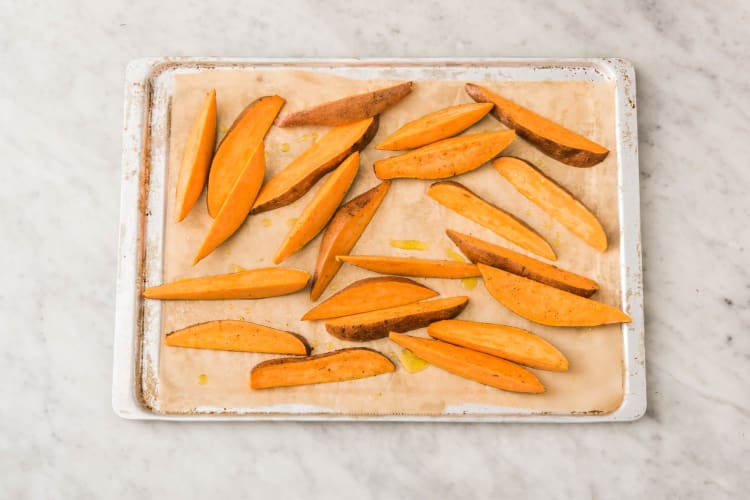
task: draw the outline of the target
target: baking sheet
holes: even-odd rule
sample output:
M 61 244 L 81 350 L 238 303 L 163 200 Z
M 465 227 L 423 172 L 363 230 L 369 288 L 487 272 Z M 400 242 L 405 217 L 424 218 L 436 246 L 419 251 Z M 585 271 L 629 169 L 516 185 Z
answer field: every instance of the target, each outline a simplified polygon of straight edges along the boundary
M 543 328 L 510 313 L 490 297 L 480 282 L 471 290 L 460 280 L 421 280 L 445 296 L 468 295 L 471 303 L 460 318 L 514 325 L 534 331 L 552 342 L 568 356 L 572 368 L 566 373 L 535 371 L 548 391 L 542 395 L 524 395 L 495 390 L 451 375 L 433 367 L 413 375 L 400 368 L 393 374 L 352 382 L 266 391 L 247 390 L 248 369 L 271 355 L 167 348 L 161 345 L 163 333 L 209 319 L 244 319 L 304 334 L 318 353 L 357 344 L 336 339 L 326 333 L 321 322 L 304 323 L 295 321 L 311 306 L 306 293 L 257 301 L 160 302 L 143 313 L 143 329 L 157 332 L 155 350 L 143 352 L 147 369 L 141 373 L 141 401 L 155 413 L 168 415 L 221 414 L 331 414 L 353 416 L 407 416 L 438 417 L 457 413 L 483 415 L 523 414 L 536 415 L 611 414 L 622 406 L 628 389 L 627 327 L 611 326 L 588 329 Z M 620 259 L 621 225 L 618 153 L 591 169 L 576 169 L 557 163 L 518 139 L 505 153 L 525 157 L 579 196 L 601 219 L 610 240 L 610 251 L 600 256 L 522 197 L 488 165 L 457 179 L 482 196 L 518 215 L 548 239 L 558 252 L 557 265 L 597 279 L 602 287 L 597 299 L 621 307 L 626 276 Z M 333 75 L 330 70 L 302 71 L 279 68 L 233 70 L 222 68 L 170 75 L 168 116 L 162 132 L 167 143 L 152 146 L 165 148 L 166 175 L 159 186 L 148 186 L 156 202 L 161 189 L 161 212 L 156 216 L 170 222 L 175 173 L 189 124 L 206 91 L 217 88 L 220 135 L 248 102 L 262 95 L 277 93 L 288 99 L 285 113 L 314 103 L 386 85 L 390 80 L 354 79 Z M 148 285 L 185 277 L 229 272 L 237 265 L 248 268 L 267 266 L 294 219 L 312 196 L 312 192 L 291 206 L 249 218 L 238 234 L 197 266 L 189 265 L 209 223 L 203 198 L 182 224 L 164 223 L 161 245 L 145 249 L 145 276 Z M 425 196 L 429 181 L 401 180 L 394 182 L 388 197 L 353 252 L 357 254 L 413 255 L 430 258 L 447 258 L 447 250 L 456 250 L 443 232 L 447 226 L 511 247 L 498 236 L 454 214 Z M 620 153 L 616 78 L 511 81 L 493 77 L 484 83 L 502 94 L 536 109 Z M 378 141 L 407 121 L 439 108 L 471 100 L 462 92 L 465 79 L 441 80 L 419 81 L 411 95 L 382 115 Z M 273 128 L 266 139 L 268 178 L 305 149 L 326 128 L 308 127 L 289 129 Z M 360 170 L 349 199 L 378 183 L 371 170 L 372 161 L 393 153 L 365 149 Z M 312 271 L 320 238 L 283 264 Z M 324 297 L 369 272 L 345 265 Z M 427 242 L 431 248 L 423 252 L 398 250 L 387 243 L 392 239 L 413 239 Z M 397 360 L 399 347 L 385 339 L 367 344 Z M 469 131 L 474 132 L 505 128 L 489 116 Z

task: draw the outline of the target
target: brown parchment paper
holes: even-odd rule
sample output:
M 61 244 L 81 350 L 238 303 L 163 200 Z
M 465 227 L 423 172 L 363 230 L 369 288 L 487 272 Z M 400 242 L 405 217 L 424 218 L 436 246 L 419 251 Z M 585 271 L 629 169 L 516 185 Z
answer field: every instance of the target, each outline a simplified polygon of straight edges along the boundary
M 548 391 L 540 396 L 505 392 L 457 377 L 432 366 L 416 374 L 407 373 L 397 360 L 401 348 L 385 338 L 366 345 L 388 355 L 398 365 L 395 373 L 357 381 L 252 392 L 248 387 L 248 374 L 253 365 L 276 356 L 166 347 L 162 341 L 156 411 L 167 413 L 188 413 L 210 409 L 235 412 L 262 407 L 291 404 L 312 405 L 350 415 L 440 414 L 447 406 L 473 404 L 568 412 L 607 412 L 618 408 L 623 398 L 623 340 L 618 326 L 587 328 L 555 328 L 539 326 L 512 313 L 490 297 L 480 280 L 472 290 L 462 280 L 420 279 L 443 296 L 468 295 L 471 299 L 460 319 L 507 324 L 531 330 L 553 343 L 570 359 L 570 371 L 562 373 L 534 370 Z M 237 114 L 251 101 L 263 95 L 278 94 L 288 99 L 282 113 L 392 83 L 388 81 L 357 81 L 324 73 L 287 70 L 231 71 L 210 70 L 176 77 L 172 99 L 163 281 L 231 272 L 235 265 L 252 268 L 269 266 L 291 223 L 311 198 L 317 187 L 293 205 L 250 217 L 230 240 L 194 267 L 190 264 L 210 224 L 204 194 L 184 222 L 174 223 L 173 205 L 176 176 L 189 126 L 207 91 L 217 90 L 219 137 L 223 136 Z M 552 244 L 559 258 L 556 265 L 596 279 L 602 288 L 593 298 L 619 307 L 617 170 L 616 153 L 594 168 L 571 168 L 542 154 L 519 138 L 504 152 L 528 159 L 580 198 L 601 220 L 609 238 L 609 251 L 600 255 L 520 195 L 488 165 L 457 178 L 476 193 L 525 220 Z M 446 250 L 458 251 L 443 232 L 451 227 L 519 251 L 523 250 L 443 207 L 425 195 L 431 181 L 397 180 L 352 253 L 447 258 Z M 576 81 L 558 82 L 479 82 L 615 150 L 614 84 Z M 162 334 L 199 322 L 220 319 L 242 319 L 303 334 L 317 353 L 362 344 L 338 340 L 327 333 L 322 322 L 302 322 L 297 320 L 312 306 L 307 289 L 294 295 L 258 300 L 164 302 Z M 363 154 L 359 173 L 347 200 L 379 183 L 372 171 L 372 161 L 395 153 L 376 151 L 373 146 L 406 122 L 443 107 L 471 101 L 464 91 L 462 81 L 417 81 L 413 93 L 381 116 L 379 133 Z M 326 132 L 326 127 L 272 128 L 266 138 L 267 180 Z M 282 264 L 312 273 L 321 236 Z M 354 281 L 373 274 L 345 264 L 322 299 Z M 388 243 L 393 240 L 420 240 L 429 244 L 427 251 L 399 250 Z M 488 115 L 468 133 L 505 128 Z M 411 333 L 425 336 L 424 329 Z

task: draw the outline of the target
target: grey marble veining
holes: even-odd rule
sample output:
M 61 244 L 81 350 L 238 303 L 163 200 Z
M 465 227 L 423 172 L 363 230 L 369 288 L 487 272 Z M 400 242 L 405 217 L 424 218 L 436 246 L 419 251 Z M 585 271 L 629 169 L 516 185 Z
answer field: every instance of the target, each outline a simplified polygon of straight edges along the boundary
M 477 0 L 469 7 L 461 2 L 234 2 L 96 2 L 88 0 L 32 3 L 0 0 L 0 161 L 5 176 L 0 185 L 2 284 L 0 288 L 0 364 L 0 498 L 210 498 L 243 494 L 252 498 L 502 498 L 743 498 L 750 484 L 750 231 L 750 87 L 747 68 L 750 62 L 750 5 L 738 1 L 576 2 L 503 3 Z M 637 68 L 649 398 L 648 415 L 634 424 L 607 425 L 219 424 L 135 423 L 115 418 L 110 407 L 111 353 L 119 188 L 123 73 L 127 60 L 149 55 L 302 56 L 618 56 L 632 60 Z

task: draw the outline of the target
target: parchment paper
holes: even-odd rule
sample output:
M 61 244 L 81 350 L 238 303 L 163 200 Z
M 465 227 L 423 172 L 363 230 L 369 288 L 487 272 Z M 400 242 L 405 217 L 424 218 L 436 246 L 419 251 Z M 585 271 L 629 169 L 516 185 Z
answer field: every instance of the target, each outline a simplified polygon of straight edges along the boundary
M 247 378 L 252 365 L 277 356 L 166 347 L 162 342 L 156 411 L 168 413 L 190 413 L 210 406 L 231 411 L 296 403 L 328 408 L 344 414 L 367 415 L 409 414 L 435 415 L 449 405 L 482 404 L 549 411 L 606 412 L 616 409 L 623 399 L 623 364 L 622 337 L 619 326 L 588 328 L 555 328 L 539 326 L 514 314 L 490 297 L 480 280 L 471 291 L 461 280 L 422 279 L 425 284 L 446 296 L 469 295 L 470 302 L 460 319 L 507 324 L 531 330 L 557 346 L 570 359 L 570 371 L 562 373 L 533 370 L 548 391 L 541 395 L 524 395 L 499 390 L 457 377 L 432 366 L 410 375 L 397 361 L 401 348 L 385 338 L 365 344 L 389 356 L 398 366 L 394 373 L 357 381 L 251 392 Z M 205 95 L 213 87 L 217 92 L 219 134 L 220 138 L 246 104 L 263 95 L 278 94 L 288 99 L 282 114 L 328 100 L 388 85 L 390 81 L 356 81 L 323 73 L 285 70 L 277 71 L 209 71 L 176 77 L 172 101 L 163 281 L 231 272 L 235 265 L 251 268 L 268 266 L 291 225 L 320 185 L 291 206 L 250 217 L 233 237 L 196 266 L 190 264 L 210 224 L 204 194 L 187 218 L 176 225 L 173 211 L 176 176 L 189 127 Z M 590 169 L 569 167 L 542 154 L 519 138 L 503 153 L 517 155 L 532 162 L 580 198 L 601 220 L 609 238 L 609 249 L 603 256 L 585 244 L 519 194 L 488 165 L 456 179 L 478 194 L 529 223 L 552 244 L 559 257 L 556 265 L 593 278 L 601 285 L 595 299 L 619 307 L 617 170 L 616 155 L 612 152 L 604 162 Z M 447 258 L 446 250 L 458 251 L 444 233 L 448 227 L 524 252 L 507 241 L 443 207 L 425 195 L 431 181 L 396 180 L 375 217 L 352 253 Z M 478 82 L 579 132 L 615 151 L 614 83 L 572 82 Z M 327 333 L 322 322 L 302 322 L 297 320 L 312 306 L 307 289 L 294 295 L 258 300 L 164 302 L 162 334 L 199 322 L 220 319 L 242 319 L 303 334 L 318 353 L 363 344 L 338 340 Z M 363 154 L 359 173 L 347 200 L 379 183 L 372 171 L 372 161 L 395 153 L 376 151 L 373 146 L 408 121 L 447 106 L 470 101 L 460 81 L 418 81 L 412 94 L 381 116 L 379 133 Z M 272 128 L 266 138 L 267 180 L 326 132 L 326 127 Z M 312 273 L 321 236 L 282 264 Z M 322 299 L 354 281 L 374 274 L 345 264 Z M 429 244 L 427 251 L 398 250 L 388 243 L 392 240 L 420 240 Z M 470 129 L 469 133 L 506 128 L 489 115 Z M 426 336 L 424 329 L 411 333 Z

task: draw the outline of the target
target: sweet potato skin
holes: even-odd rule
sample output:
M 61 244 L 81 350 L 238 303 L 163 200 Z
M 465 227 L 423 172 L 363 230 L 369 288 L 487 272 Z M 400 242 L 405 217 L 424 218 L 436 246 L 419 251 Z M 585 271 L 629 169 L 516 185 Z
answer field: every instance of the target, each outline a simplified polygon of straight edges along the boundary
M 288 257 L 302 248 L 314 238 L 325 226 L 331 218 L 349 190 L 357 174 L 360 160 L 359 153 L 354 152 L 342 162 L 340 166 L 336 168 L 297 219 L 281 246 L 274 259 L 274 263 L 278 264 Z
M 250 352 L 297 355 L 309 355 L 311 349 L 305 338 L 300 335 L 240 320 L 217 320 L 192 325 L 182 329 L 168 333 L 164 339 L 167 346 L 242 352 Z
M 461 184 L 454 181 L 443 181 L 432 184 L 428 191 L 428 195 L 439 203 L 474 222 L 491 230 L 500 236 L 527 250 L 550 260 L 556 260 L 556 256 L 554 251 L 547 241 L 532 228 L 518 218 L 483 199 Z
M 597 283 L 590 279 L 505 248 L 447 228 L 446 234 L 472 262 L 484 264 L 504 270 L 587 298 L 593 295 L 599 288 Z
M 381 179 L 409 178 L 424 179 L 438 179 L 456 176 L 476 169 L 496 156 L 509 145 L 515 137 L 515 132 L 511 130 L 501 130 L 460 136 L 442 140 L 409 152 L 376 161 L 374 165 L 374 170 L 377 177 Z
M 429 335 L 436 339 L 463 347 L 506 359 L 510 361 L 534 368 L 552 371 L 567 371 L 569 366 L 567 358 L 550 343 L 538 336 L 526 330 L 504 325 L 492 324 L 461 320 L 445 320 L 430 324 L 427 329 Z
M 184 279 L 146 289 L 143 294 L 145 298 L 165 300 L 209 300 L 232 299 L 257 299 L 288 294 L 303 289 L 307 284 L 310 278 L 308 273 L 298 269 L 277 267 L 254 269 L 235 273 Z
M 424 327 L 435 321 L 452 318 L 461 313 L 468 303 L 468 297 L 459 296 L 440 299 L 429 300 L 397 307 L 337 318 L 325 322 L 326 329 L 330 334 L 342 340 L 357 341 L 369 341 L 386 337 L 390 331 L 403 332 Z
M 307 312 L 301 319 L 305 321 L 327 319 L 356 314 L 408 304 L 434 297 L 439 294 L 435 291 L 410 279 L 394 276 L 385 276 L 364 279 L 356 281 Z
M 257 144 L 262 142 L 278 113 L 285 104 L 285 100 L 281 96 L 273 95 L 259 98 L 248 105 L 237 117 L 218 146 L 211 165 L 208 182 L 207 195 L 207 204 L 210 217 L 216 216 L 227 198 L 236 179 L 240 174 L 246 162 L 247 155 L 251 154 Z
M 372 349 L 358 347 L 344 349 L 303 358 L 284 358 L 268 360 L 253 367 L 250 373 L 250 388 L 254 390 L 263 389 L 345 381 L 375 376 L 395 371 L 395 365 L 386 356 Z
M 548 326 L 563 326 L 567 327 L 590 326 L 619 323 L 628 323 L 632 321 L 628 315 L 615 307 L 592 300 L 495 268 L 478 263 L 487 290 L 496 300 L 515 313 L 531 321 Z
M 545 389 L 533 373 L 518 365 L 506 360 L 480 352 L 436 340 L 422 338 L 391 332 L 388 337 L 399 345 L 410 350 L 416 355 L 433 365 L 456 375 L 490 386 L 507 391 L 527 393 L 543 393 Z
M 319 252 L 310 295 L 311 300 L 317 300 L 343 264 L 335 258 L 339 255 L 346 255 L 352 250 L 369 223 L 374 216 L 387 193 L 391 182 L 386 181 L 363 193 L 341 206 L 331 220 L 323 236 Z
M 466 93 L 477 102 L 487 102 L 495 104 L 492 114 L 503 124 L 517 132 L 519 136 L 526 140 L 547 155 L 570 166 L 579 167 L 592 167 L 605 159 L 609 152 L 606 148 L 587 139 L 574 132 L 523 107 L 503 98 L 483 87 L 468 82 L 465 87 Z M 536 119 L 541 119 L 545 125 L 563 129 L 568 133 L 581 139 L 588 145 L 586 149 L 578 147 L 571 147 L 551 140 L 535 129 L 520 122 L 518 116 L 508 109 L 514 107 L 521 108 Z
M 203 191 L 214 151 L 216 136 L 216 90 L 211 90 L 204 100 L 201 108 L 195 118 L 188 135 L 177 179 L 175 206 L 176 221 L 180 222 L 186 217 Z
M 336 129 L 332 130 L 286 167 L 267 182 L 262 188 L 250 214 L 256 214 L 282 207 L 292 203 L 306 194 L 318 180 L 337 166 L 353 152 L 363 150 L 377 133 L 380 120 L 376 117 L 366 119 L 369 124 L 363 134 L 353 144 L 347 144 L 337 149 L 337 145 L 332 143 L 327 137 L 336 132 Z M 304 168 L 299 167 L 305 155 L 310 155 L 313 148 L 323 148 L 330 147 L 332 152 L 324 161 Z M 358 122 L 352 123 L 341 127 L 354 127 Z M 290 177 L 292 181 L 287 181 Z
M 508 181 L 524 196 L 543 210 L 590 246 L 600 252 L 606 251 L 608 244 L 606 232 L 597 217 L 572 194 L 529 162 L 520 158 L 507 156 L 493 161 L 493 168 Z
M 413 82 L 409 81 L 385 88 L 378 89 L 373 91 L 345 97 L 341 99 L 325 103 L 279 117 L 275 123 L 280 127 L 289 127 L 305 125 L 317 125 L 338 126 L 378 115 L 408 95 L 413 89 Z
M 494 106 L 490 103 L 469 103 L 448 107 L 421 117 L 406 124 L 393 133 L 379 144 L 375 149 L 384 150 L 403 150 L 417 148 L 456 135 L 482 119 Z
M 365 269 L 384 274 L 394 274 L 403 276 L 445 278 L 468 278 L 481 276 L 478 269 L 475 265 L 463 262 L 443 260 L 423 259 L 407 257 L 375 256 L 360 255 L 352 256 L 341 255 L 336 258 L 341 262 L 345 262 Z

